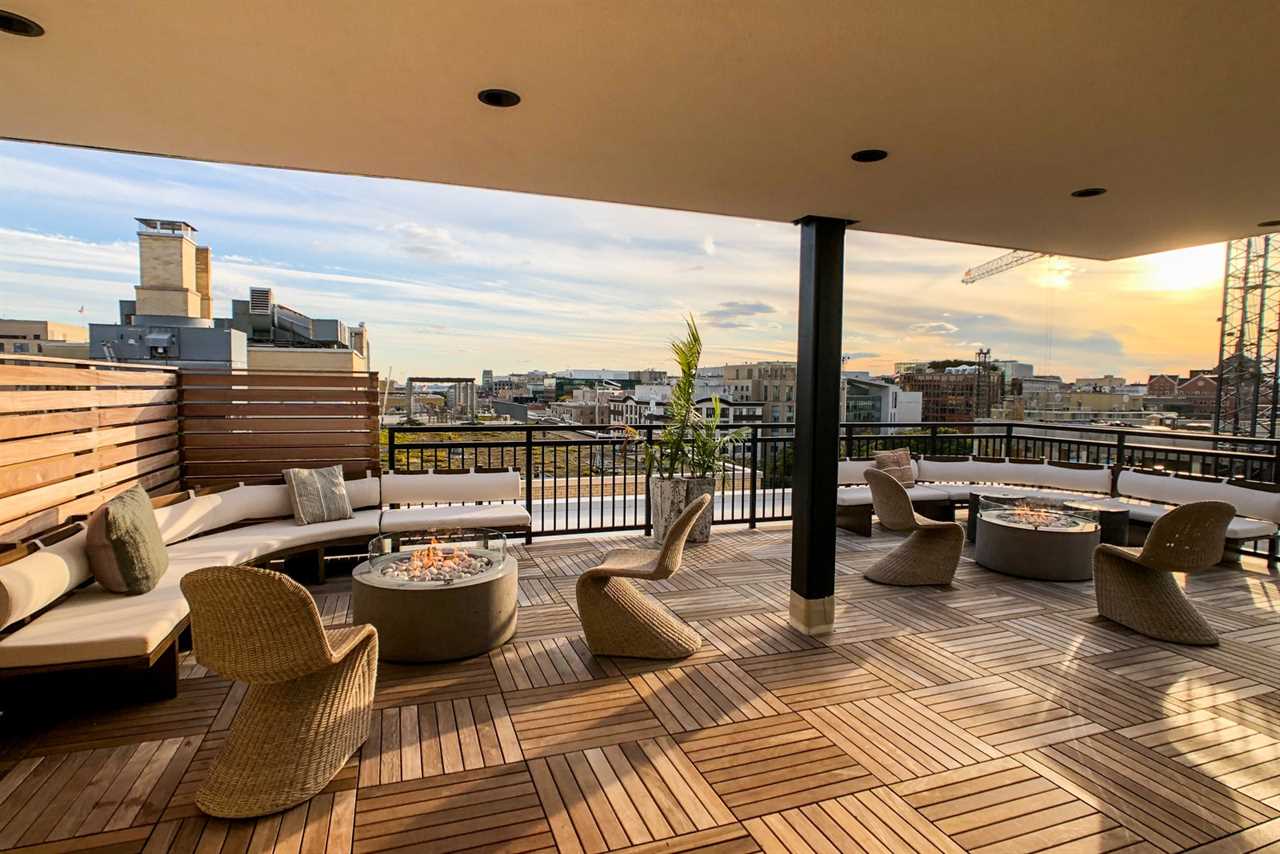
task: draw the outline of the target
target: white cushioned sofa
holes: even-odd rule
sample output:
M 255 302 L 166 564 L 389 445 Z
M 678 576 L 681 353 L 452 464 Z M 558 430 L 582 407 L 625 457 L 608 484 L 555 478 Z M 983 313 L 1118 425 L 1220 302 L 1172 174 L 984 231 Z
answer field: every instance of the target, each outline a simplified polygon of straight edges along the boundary
M 919 513 L 936 518 L 954 518 L 954 506 L 968 503 L 970 493 L 983 486 L 1043 499 L 1097 498 L 1110 505 L 1127 509 L 1136 534 L 1174 507 L 1194 501 L 1219 500 L 1232 504 L 1238 513 L 1228 527 L 1229 546 L 1238 551 L 1241 543 L 1266 539 L 1273 563 L 1276 556 L 1276 536 L 1280 519 L 1280 487 L 1271 484 L 1066 462 L 972 457 L 925 457 L 911 461 L 917 484 L 908 491 Z M 839 463 L 838 518 L 842 528 L 871 536 L 871 497 L 862 472 L 874 464 L 872 460 L 844 460 Z
M 84 526 L 45 548 L 39 542 L 25 549 L 30 552 L 0 567 L 0 678 L 67 668 L 116 665 L 153 671 L 158 694 L 176 692 L 177 638 L 187 626 L 188 608 L 178 583 L 185 574 L 205 566 L 246 564 L 339 544 L 363 545 L 380 532 L 488 526 L 508 531 L 527 531 L 531 518 L 519 501 L 520 481 L 516 471 L 494 472 L 395 474 L 346 481 L 353 510 L 351 519 L 302 525 L 294 521 L 286 485 L 242 485 L 206 494 L 186 493 L 184 498 L 166 497 L 154 511 L 169 555 L 169 567 L 153 591 L 135 597 L 110 593 L 94 582 L 86 554 Z M 518 502 L 478 505 L 474 502 Z

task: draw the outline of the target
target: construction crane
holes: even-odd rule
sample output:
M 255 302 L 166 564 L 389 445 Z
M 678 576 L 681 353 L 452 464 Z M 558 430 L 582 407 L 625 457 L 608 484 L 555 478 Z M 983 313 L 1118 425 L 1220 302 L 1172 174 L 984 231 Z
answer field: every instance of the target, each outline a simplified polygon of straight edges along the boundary
M 1052 256 L 1046 253 L 1026 250 L 1013 250 L 1003 255 L 965 271 L 961 281 L 966 285 L 991 276 L 999 274 L 1037 259 Z

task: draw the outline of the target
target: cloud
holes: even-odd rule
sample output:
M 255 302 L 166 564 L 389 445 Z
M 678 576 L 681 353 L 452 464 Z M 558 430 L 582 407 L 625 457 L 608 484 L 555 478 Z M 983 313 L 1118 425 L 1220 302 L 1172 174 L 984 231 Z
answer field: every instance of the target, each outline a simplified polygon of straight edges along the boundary
M 760 315 L 776 313 L 776 309 L 771 305 L 761 302 L 726 301 L 719 304 L 717 308 L 703 312 L 703 317 L 708 320 L 709 325 L 720 328 L 746 328 L 751 326 L 743 319 Z
M 858 351 L 856 352 L 844 353 L 842 356 L 843 360 L 848 361 L 862 359 L 878 358 L 881 354 L 877 352 Z
M 458 258 L 460 253 L 460 245 L 447 229 L 440 227 L 430 227 L 411 222 L 403 222 L 391 227 L 393 231 L 402 238 L 401 248 L 408 252 L 435 260 L 452 260 Z
M 705 254 L 709 256 L 715 256 L 717 249 L 715 243 L 711 235 L 706 235 L 703 240 L 702 244 L 702 248 Z
M 911 324 L 908 328 L 909 334 L 930 336 L 947 335 L 952 334 L 958 331 L 958 327 L 948 322 L 938 321 L 933 322 L 924 322 Z

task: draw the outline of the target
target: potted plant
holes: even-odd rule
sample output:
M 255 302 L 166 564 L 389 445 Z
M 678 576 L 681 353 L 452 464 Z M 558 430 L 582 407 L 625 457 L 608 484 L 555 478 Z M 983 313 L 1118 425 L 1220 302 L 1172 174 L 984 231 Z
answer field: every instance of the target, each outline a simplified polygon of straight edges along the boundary
M 729 458 L 730 448 L 745 437 L 743 429 L 727 432 L 721 429 L 720 400 L 713 396 L 713 414 L 706 418 L 695 405 L 695 379 L 702 352 L 702 342 L 694 318 L 686 318 L 687 332 L 685 338 L 671 342 L 672 352 L 680 372 L 680 378 L 673 387 L 666 409 L 666 425 L 654 442 L 644 445 L 653 536 L 660 542 L 664 541 L 668 529 L 689 503 L 702 494 L 714 494 L 716 476 Z M 710 504 L 692 530 L 688 540 L 692 542 L 705 542 L 709 539 L 713 508 Z

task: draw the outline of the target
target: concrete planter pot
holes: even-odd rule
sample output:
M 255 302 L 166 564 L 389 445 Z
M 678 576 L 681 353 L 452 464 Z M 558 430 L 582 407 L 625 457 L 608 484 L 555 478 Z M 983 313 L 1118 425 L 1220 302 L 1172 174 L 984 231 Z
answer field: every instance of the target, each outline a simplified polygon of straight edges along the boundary
M 702 494 L 712 495 L 714 490 L 714 479 L 677 477 L 669 479 L 651 477 L 648 484 L 653 532 L 654 539 L 660 543 L 664 541 L 668 530 L 688 504 Z M 710 504 L 694 524 L 687 541 L 691 543 L 704 543 L 709 541 L 713 508 Z

